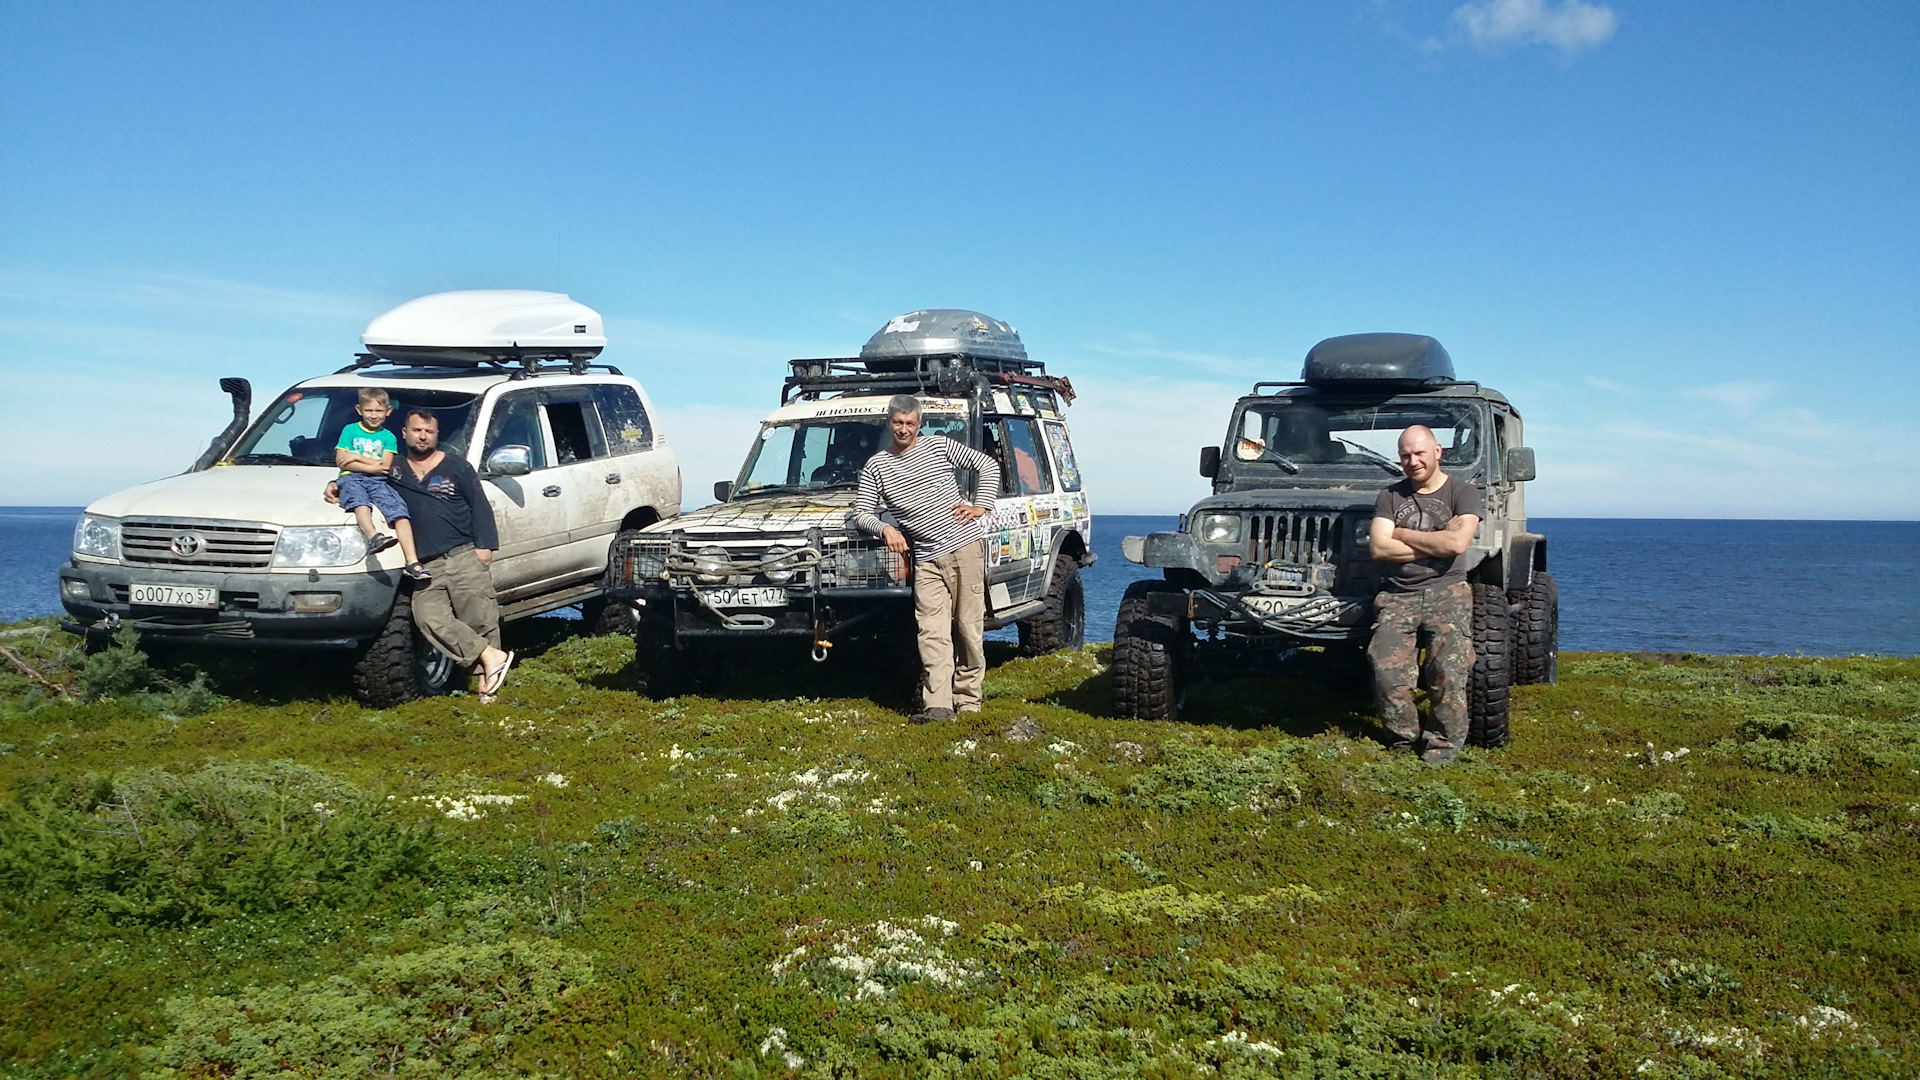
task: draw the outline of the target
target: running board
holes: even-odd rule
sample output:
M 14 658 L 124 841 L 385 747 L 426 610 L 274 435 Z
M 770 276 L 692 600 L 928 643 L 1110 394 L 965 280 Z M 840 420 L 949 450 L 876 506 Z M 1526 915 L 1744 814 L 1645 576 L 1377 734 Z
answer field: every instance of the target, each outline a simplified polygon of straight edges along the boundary
M 600 583 L 595 582 L 533 597 L 500 606 L 501 621 L 511 621 L 543 614 L 561 608 L 575 605 L 603 594 L 604 590 Z
M 984 629 L 996 630 L 1038 614 L 1045 609 L 1047 601 L 1043 598 L 1004 612 L 997 613 L 984 621 Z

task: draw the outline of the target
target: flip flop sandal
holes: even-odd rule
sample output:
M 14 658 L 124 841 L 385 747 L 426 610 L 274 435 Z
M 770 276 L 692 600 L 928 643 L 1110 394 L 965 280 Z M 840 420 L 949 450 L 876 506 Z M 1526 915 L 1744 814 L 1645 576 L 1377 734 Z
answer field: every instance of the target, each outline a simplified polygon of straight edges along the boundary
M 484 672 L 480 681 L 478 695 L 481 704 L 491 704 L 504 682 L 505 678 L 515 659 L 514 651 L 508 651 L 504 662 L 498 667 L 488 672 Z
M 406 566 L 403 570 L 404 575 L 415 582 L 424 583 L 431 581 L 432 573 L 426 569 L 422 563 L 416 562 Z

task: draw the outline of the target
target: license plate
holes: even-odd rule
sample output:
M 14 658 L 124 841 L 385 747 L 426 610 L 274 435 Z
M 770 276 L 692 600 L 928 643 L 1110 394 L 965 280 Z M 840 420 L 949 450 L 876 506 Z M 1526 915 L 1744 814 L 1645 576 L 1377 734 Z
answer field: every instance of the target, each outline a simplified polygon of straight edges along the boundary
M 764 586 L 760 587 L 750 587 L 702 589 L 700 593 L 707 603 L 719 608 L 742 607 L 785 607 L 788 601 L 787 592 L 783 587 Z
M 1247 607 L 1261 615 L 1275 615 L 1299 606 L 1310 598 L 1300 597 L 1253 594 L 1242 598 Z
M 218 608 L 218 593 L 214 587 L 195 586 L 189 587 L 158 584 L 133 583 L 129 585 L 129 603 L 135 605 L 211 608 Z

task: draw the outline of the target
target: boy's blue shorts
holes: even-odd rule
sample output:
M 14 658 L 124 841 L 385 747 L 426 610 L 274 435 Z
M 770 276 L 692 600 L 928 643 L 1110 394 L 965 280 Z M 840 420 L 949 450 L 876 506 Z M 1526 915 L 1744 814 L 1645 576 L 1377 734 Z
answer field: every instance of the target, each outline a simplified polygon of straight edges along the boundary
M 404 502 L 384 477 L 349 473 L 338 476 L 339 504 L 343 510 L 350 511 L 361 506 L 370 506 L 379 511 L 389 524 L 410 516 Z

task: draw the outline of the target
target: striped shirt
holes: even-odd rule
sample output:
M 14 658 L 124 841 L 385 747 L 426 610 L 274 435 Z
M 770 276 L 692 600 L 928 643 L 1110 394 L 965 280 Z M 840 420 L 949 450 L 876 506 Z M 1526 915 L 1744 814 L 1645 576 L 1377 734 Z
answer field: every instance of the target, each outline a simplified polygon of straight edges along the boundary
M 980 520 L 955 521 L 953 508 L 963 501 L 953 471 L 958 468 L 977 470 L 976 497 L 972 504 L 991 510 L 1000 485 L 1000 467 L 994 459 L 942 435 L 924 435 L 903 455 L 886 448 L 870 456 L 860 471 L 851 524 L 871 536 L 880 536 L 884 527 L 876 512 L 883 505 L 893 513 L 910 544 L 915 562 L 929 561 L 984 539 L 984 528 Z

